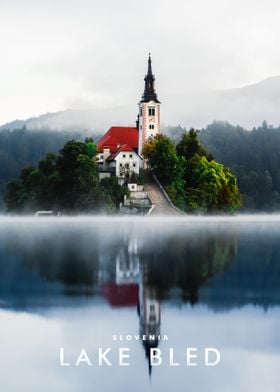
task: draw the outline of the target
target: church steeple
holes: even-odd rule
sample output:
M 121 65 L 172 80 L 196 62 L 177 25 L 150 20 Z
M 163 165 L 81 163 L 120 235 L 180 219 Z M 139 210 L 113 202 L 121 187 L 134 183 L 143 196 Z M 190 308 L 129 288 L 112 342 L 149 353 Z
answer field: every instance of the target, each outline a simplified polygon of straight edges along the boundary
M 155 78 L 152 72 L 152 64 L 151 55 L 149 52 L 148 63 L 148 68 L 147 73 L 144 78 L 145 84 L 144 92 L 141 99 L 139 103 L 139 118 L 137 121 L 138 135 L 138 154 L 142 157 L 142 150 L 144 145 L 149 139 L 154 137 L 160 133 L 160 106 L 161 104 L 157 97 L 154 84 L 155 82 Z
M 155 82 L 155 78 L 152 72 L 152 64 L 151 55 L 149 52 L 148 63 L 148 70 L 146 75 L 144 79 L 145 83 L 145 87 L 141 102 L 146 102 L 153 101 L 157 103 L 159 103 L 158 98 L 157 100 L 157 95 L 155 91 L 154 82 Z

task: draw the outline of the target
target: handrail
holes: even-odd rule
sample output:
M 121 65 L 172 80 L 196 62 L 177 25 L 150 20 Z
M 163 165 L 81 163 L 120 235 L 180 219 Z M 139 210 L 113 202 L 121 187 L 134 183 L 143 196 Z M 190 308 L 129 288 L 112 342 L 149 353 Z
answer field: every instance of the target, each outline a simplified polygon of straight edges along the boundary
M 174 205 L 166 191 L 159 181 L 153 171 L 152 173 L 153 177 L 157 184 L 160 188 L 170 206 L 182 215 L 185 215 L 185 212 L 184 212 Z

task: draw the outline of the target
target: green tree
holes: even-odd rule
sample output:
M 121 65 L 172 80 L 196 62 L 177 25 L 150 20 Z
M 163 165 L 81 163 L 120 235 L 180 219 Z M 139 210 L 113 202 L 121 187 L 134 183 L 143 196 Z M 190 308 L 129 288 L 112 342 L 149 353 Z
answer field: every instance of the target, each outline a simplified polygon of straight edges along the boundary
M 229 212 L 231 213 L 237 211 L 241 206 L 241 198 L 236 183 L 236 179 L 229 169 L 213 160 L 209 161 L 203 156 L 194 155 L 187 164 L 192 169 L 188 170 L 191 175 L 190 181 L 187 185 L 186 190 L 186 200 L 187 210 L 195 212 Z
M 178 158 L 174 144 L 170 140 L 169 138 L 161 134 L 159 134 L 152 139 L 148 141 L 144 147 L 143 151 L 143 155 L 149 162 L 158 178 L 164 185 L 168 184 L 173 181 L 176 174 L 178 162 Z
M 76 210 L 92 209 L 100 207 L 98 201 L 100 197 L 98 184 L 99 180 L 97 163 L 94 155 L 92 155 L 92 148 L 89 148 L 88 143 L 84 143 L 71 140 L 65 144 L 59 153 L 56 164 L 56 168 L 58 172 L 57 196 L 57 204 L 67 210 L 71 211 Z
M 7 183 L 5 195 L 5 200 L 7 208 L 9 211 L 18 212 L 22 210 L 24 204 L 25 198 L 25 194 L 23 185 L 21 181 L 20 180 L 12 179 Z
M 124 200 L 124 196 L 128 196 L 129 195 L 128 188 L 125 186 L 120 186 L 118 183 L 118 179 L 115 177 L 109 177 L 101 180 L 100 185 L 101 185 L 101 189 L 104 195 L 107 195 L 108 199 L 112 199 L 112 204 L 116 206 L 120 204 Z
M 214 159 L 213 158 L 207 151 L 201 143 L 198 137 L 199 133 L 199 131 L 192 128 L 191 128 L 189 132 L 184 132 L 179 142 L 176 147 L 177 152 L 179 156 L 184 156 L 186 160 L 187 160 L 191 158 L 196 154 L 200 156 L 204 156 L 208 158 L 208 160 Z
M 10 182 L 7 187 L 6 198 L 6 203 L 9 211 L 35 211 L 39 209 L 47 209 L 58 210 L 67 213 L 106 210 L 112 210 L 118 207 L 120 198 L 124 195 L 123 188 L 118 184 L 116 179 L 100 184 L 99 179 L 99 175 L 96 157 L 96 147 L 91 139 L 86 139 L 85 143 L 72 140 L 66 143 L 57 155 L 48 153 L 44 160 L 41 160 L 37 168 L 30 166 L 22 170 L 20 180 Z M 112 184 L 110 188 L 108 184 Z
M 180 208 L 190 212 L 203 212 L 207 213 L 218 212 L 236 212 L 241 206 L 241 199 L 235 177 L 228 168 L 216 162 L 213 158 L 203 146 L 198 138 L 198 131 L 192 129 L 188 132 L 184 133 L 176 148 L 167 136 L 160 135 L 148 141 L 144 147 L 143 153 L 145 157 L 175 204 Z
M 143 155 L 148 161 L 158 179 L 165 187 L 170 197 L 178 206 L 183 207 L 184 205 L 184 190 L 183 169 L 183 159 L 179 158 L 176 152 L 175 145 L 171 142 L 169 138 L 161 134 L 159 134 L 146 143 L 143 149 Z
M 192 129 L 188 132 L 185 132 L 176 147 L 177 153 L 185 163 L 184 167 L 185 195 L 186 210 L 193 212 L 233 212 L 238 210 L 241 206 L 241 199 L 236 182 L 236 178 L 228 169 L 214 160 L 212 156 L 201 143 L 198 137 L 199 131 Z

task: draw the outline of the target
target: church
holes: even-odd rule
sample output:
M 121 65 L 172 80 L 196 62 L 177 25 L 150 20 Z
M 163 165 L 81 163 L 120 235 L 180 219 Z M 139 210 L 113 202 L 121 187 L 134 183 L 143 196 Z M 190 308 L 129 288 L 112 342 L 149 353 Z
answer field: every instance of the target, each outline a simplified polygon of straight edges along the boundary
M 142 152 L 145 142 L 149 139 L 160 133 L 160 102 L 157 97 L 155 89 L 155 78 L 152 71 L 152 63 L 151 56 L 149 53 L 148 62 L 148 68 L 147 73 L 144 79 L 145 84 L 144 88 L 144 92 L 138 106 L 139 110 L 135 127 L 117 126 L 112 126 L 102 138 L 97 142 L 98 154 L 98 163 L 101 179 L 107 177 L 116 176 L 121 184 L 125 183 L 131 176 L 139 174 L 139 170 L 143 167 L 143 161 Z

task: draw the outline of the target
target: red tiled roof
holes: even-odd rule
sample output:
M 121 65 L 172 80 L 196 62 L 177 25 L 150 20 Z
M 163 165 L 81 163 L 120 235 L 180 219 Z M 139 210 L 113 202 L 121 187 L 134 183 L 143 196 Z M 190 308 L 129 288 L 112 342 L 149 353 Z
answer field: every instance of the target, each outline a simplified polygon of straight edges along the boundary
M 104 148 L 110 148 L 110 152 L 116 152 L 120 147 L 124 145 L 128 145 L 133 150 L 138 148 L 138 129 L 135 127 L 111 127 L 103 137 L 98 141 L 97 146 L 99 151 L 102 152 Z M 130 149 L 126 151 L 131 151 Z
M 115 307 L 130 306 L 137 306 L 138 302 L 138 296 L 139 290 L 138 285 L 134 284 L 120 285 L 113 283 L 107 283 L 102 286 L 101 291 L 102 295 L 107 299 L 111 306 Z
M 120 151 L 123 152 L 132 152 L 135 150 L 130 146 L 132 145 L 125 144 L 123 146 L 122 144 L 120 148 L 119 149 L 119 153 Z

